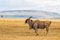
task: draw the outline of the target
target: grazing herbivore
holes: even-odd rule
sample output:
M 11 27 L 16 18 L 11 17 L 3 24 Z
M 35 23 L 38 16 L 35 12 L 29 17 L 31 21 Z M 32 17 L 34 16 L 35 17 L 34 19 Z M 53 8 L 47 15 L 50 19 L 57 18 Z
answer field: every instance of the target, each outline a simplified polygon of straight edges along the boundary
M 36 21 L 31 20 L 31 17 L 29 17 L 29 18 L 25 20 L 25 24 L 26 22 L 28 24 L 30 29 L 34 29 L 36 34 L 36 35 L 40 35 L 37 33 L 38 29 L 45 29 L 46 27 L 46 35 L 48 33 L 50 24 L 51 24 L 51 21 L 44 21 L 34 20 Z

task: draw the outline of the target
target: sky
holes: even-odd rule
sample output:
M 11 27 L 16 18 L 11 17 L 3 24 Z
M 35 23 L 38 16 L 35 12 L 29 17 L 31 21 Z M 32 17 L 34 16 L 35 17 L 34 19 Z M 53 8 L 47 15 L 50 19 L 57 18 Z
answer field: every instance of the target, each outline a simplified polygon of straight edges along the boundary
M 47 11 L 60 13 L 60 0 L 0 0 L 0 11 L 11 10 L 40 10 Z

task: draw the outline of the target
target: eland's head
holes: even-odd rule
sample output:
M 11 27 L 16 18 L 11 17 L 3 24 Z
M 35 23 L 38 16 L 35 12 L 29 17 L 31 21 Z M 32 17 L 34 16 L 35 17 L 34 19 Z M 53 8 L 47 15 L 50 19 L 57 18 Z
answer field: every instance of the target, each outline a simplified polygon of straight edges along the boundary
M 28 18 L 25 20 L 25 23 L 29 23 L 33 21 L 31 20 L 32 16 Z

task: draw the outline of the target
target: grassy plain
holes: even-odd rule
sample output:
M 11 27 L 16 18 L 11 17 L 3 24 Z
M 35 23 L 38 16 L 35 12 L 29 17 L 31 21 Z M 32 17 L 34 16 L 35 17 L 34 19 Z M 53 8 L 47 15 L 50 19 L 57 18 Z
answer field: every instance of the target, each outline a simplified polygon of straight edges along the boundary
M 47 36 L 44 28 L 44 30 L 40 29 L 38 29 L 39 36 L 35 36 L 34 30 L 32 29 L 33 30 L 29 30 L 28 24 L 26 24 L 24 23 L 26 18 L 0 18 L 0 40 L 60 40 L 60 19 L 38 19 L 41 21 L 52 21 L 52 23 L 51 23 L 48 35 Z M 37 19 L 32 19 L 35 20 Z

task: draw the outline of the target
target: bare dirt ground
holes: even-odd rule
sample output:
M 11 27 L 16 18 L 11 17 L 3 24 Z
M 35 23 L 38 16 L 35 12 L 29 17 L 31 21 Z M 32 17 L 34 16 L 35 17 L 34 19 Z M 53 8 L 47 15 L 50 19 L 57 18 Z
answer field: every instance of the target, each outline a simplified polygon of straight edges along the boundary
M 11 18 L 0 18 L 0 40 L 60 40 L 60 20 L 53 19 L 48 19 L 50 20 L 45 19 L 45 20 L 50 21 L 51 20 L 52 22 L 50 26 L 49 32 L 47 36 L 46 34 L 46 30 L 44 29 L 45 30 L 41 29 L 38 29 L 39 36 L 36 36 L 33 29 L 31 31 L 28 26 L 28 25 L 24 23 L 25 19 L 13 18 L 15 19 Z M 44 20 L 42 19 L 41 19 L 42 21 Z M 40 19 L 39 18 L 39 20 L 40 20 Z

